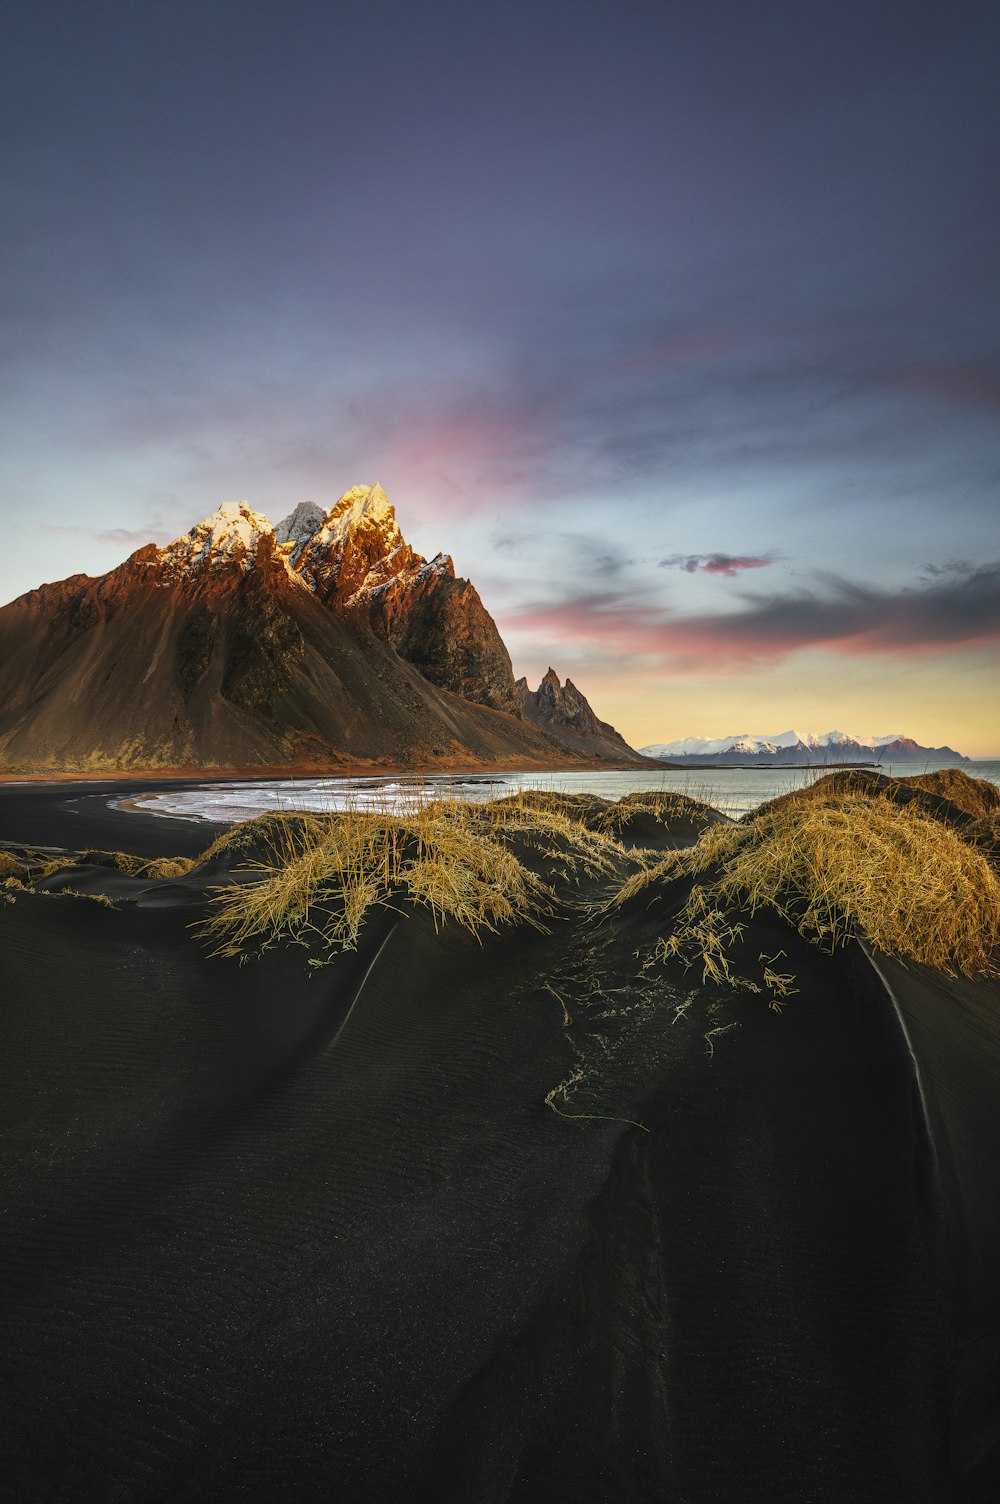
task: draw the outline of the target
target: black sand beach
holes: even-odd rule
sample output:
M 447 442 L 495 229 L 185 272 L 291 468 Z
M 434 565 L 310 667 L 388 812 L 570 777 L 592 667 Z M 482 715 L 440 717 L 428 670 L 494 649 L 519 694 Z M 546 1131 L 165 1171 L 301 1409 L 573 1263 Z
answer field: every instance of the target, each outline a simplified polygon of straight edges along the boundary
M 138 856 L 155 857 L 165 855 L 198 856 L 225 827 L 209 822 L 166 818 L 114 807 L 118 801 L 139 799 L 144 794 L 195 786 L 205 780 L 108 780 L 95 781 L 0 781 L 0 842 L 76 851 L 88 849 L 122 850 Z
M 637 954 L 664 932 L 666 908 L 645 901 L 598 920 L 589 907 L 610 885 L 594 878 L 574 894 L 547 934 L 521 927 L 479 941 L 454 927 L 437 931 L 427 911 L 381 914 L 364 929 L 358 949 L 317 970 L 296 945 L 246 963 L 211 956 L 192 932 L 219 869 L 171 883 L 78 871 L 72 883 L 111 891 L 123 904 L 24 891 L 0 909 L 3 1004 L 2 1443 L 6 1497 L 18 1501 L 141 1500 L 541 1501 L 814 1504 L 985 1504 L 998 1496 L 997 1081 L 1000 1077 L 997 989 L 869 961 L 859 947 L 826 957 L 776 920 L 755 919 L 750 945 L 786 954 L 800 990 L 779 1017 L 756 998 L 720 999 L 678 968 L 642 969 Z M 146 855 L 200 852 L 211 837 L 203 826 L 107 811 L 108 788 L 0 793 L 0 838 L 55 847 L 112 846 Z

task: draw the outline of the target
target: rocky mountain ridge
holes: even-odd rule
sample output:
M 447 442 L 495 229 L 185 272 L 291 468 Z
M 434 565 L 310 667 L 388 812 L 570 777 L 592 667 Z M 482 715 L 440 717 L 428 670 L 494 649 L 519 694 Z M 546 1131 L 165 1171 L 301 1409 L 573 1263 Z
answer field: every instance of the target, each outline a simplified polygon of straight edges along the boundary
M 554 669 L 549 667 L 536 691 L 530 691 L 526 678 L 520 678 L 516 684 L 523 715 L 535 725 L 556 737 L 565 745 L 594 757 L 640 762 L 644 759 L 629 746 L 613 726 L 598 718 L 584 695 L 568 677 L 563 685 Z
M 179 539 L 153 552 L 142 551 L 147 567 L 169 580 L 190 579 L 200 570 L 214 571 L 231 563 L 251 570 L 262 538 L 269 537 L 291 580 L 305 586 L 336 615 L 365 623 L 431 682 L 470 701 L 520 717 L 521 709 L 509 656 L 493 620 L 470 581 L 457 578 L 451 558 L 441 552 L 428 562 L 406 543 L 385 492 L 379 485 L 351 487 L 327 513 L 311 502 L 303 502 L 276 525 L 246 502 L 225 504 Z
M 428 562 L 406 543 L 383 489 L 378 486 L 353 488 L 342 497 L 299 551 L 293 565 L 317 596 L 334 611 L 361 619 L 433 683 L 472 701 L 520 717 L 521 711 L 509 655 L 493 620 L 470 581 L 456 577 L 451 557 L 441 552 Z

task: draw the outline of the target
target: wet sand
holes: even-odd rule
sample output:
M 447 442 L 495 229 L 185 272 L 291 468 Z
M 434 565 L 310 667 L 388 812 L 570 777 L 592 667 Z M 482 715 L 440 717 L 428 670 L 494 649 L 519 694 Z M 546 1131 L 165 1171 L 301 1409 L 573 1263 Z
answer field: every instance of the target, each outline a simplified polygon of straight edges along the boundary
M 198 856 L 226 826 L 199 820 L 171 819 L 113 807 L 113 802 L 180 787 L 196 787 L 205 781 L 202 777 L 188 780 L 77 780 L 0 783 L 0 843 L 78 851 L 87 849 L 118 850 L 145 857 L 167 856 Z
M 355 953 L 317 971 L 294 946 L 245 965 L 208 956 L 189 928 L 203 911 L 205 882 L 142 883 L 105 872 L 95 876 L 126 902 L 115 910 L 78 898 L 25 893 L 0 909 L 5 1090 L 0 1100 L 2 1445 L 8 1496 L 18 1501 L 287 1499 L 458 1504 L 683 1500 L 688 1504 L 904 1504 L 995 1499 L 995 1126 L 1000 1044 L 992 991 L 968 996 L 935 976 L 900 993 L 925 1090 L 890 996 L 860 950 L 826 958 L 777 925 L 756 921 L 748 944 L 787 951 L 801 991 L 779 1018 L 751 997 L 711 1013 L 691 974 L 640 973 L 635 951 L 664 931 L 665 912 L 641 906 L 599 925 L 577 908 L 543 934 L 517 929 L 479 943 L 420 914 L 380 917 Z M 56 847 L 89 818 L 87 843 L 138 849 L 99 808 L 36 803 Z M 182 854 L 174 823 L 151 818 L 162 852 Z M 580 1070 L 579 1084 L 550 1111 L 545 1096 Z

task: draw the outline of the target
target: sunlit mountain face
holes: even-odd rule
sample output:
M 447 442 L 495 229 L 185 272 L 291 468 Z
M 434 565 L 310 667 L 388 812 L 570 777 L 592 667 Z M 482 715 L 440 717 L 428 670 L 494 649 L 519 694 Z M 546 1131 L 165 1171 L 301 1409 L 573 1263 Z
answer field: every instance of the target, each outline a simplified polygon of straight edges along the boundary
M 428 562 L 407 545 L 383 490 L 377 485 L 353 487 L 327 513 L 299 505 L 278 525 L 245 503 L 225 503 L 169 545 L 147 544 L 110 572 L 94 578 L 81 574 L 45 584 L 0 609 L 0 772 L 274 766 L 349 769 L 351 765 L 443 766 L 517 760 L 549 765 L 582 755 L 526 720 L 505 645 L 471 582 L 456 577 L 451 558 L 441 553 Z

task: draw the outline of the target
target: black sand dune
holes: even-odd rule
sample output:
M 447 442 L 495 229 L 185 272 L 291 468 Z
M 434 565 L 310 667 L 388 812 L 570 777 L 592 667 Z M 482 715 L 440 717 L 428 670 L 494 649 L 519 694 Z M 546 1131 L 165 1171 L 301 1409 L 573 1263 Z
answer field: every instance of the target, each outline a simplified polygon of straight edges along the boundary
M 114 910 L 83 898 L 25 893 L 0 909 L 3 1056 L 0 1352 L 6 1497 L 19 1500 L 546 1501 L 642 1501 L 908 1504 L 996 1498 L 995 1191 L 997 1031 L 988 991 L 892 972 L 922 1073 L 930 1118 L 893 1000 L 859 949 L 826 958 L 778 924 L 757 923 L 751 943 L 787 951 L 801 991 L 779 1018 L 751 998 L 715 1010 L 691 974 L 640 970 L 635 952 L 663 931 L 665 914 L 646 902 L 597 922 L 576 908 L 544 934 L 518 929 L 478 942 L 453 928 L 437 933 L 426 914 L 382 916 L 357 951 L 318 971 L 295 946 L 245 965 L 209 957 L 188 928 L 203 910 L 197 875 L 184 884 L 115 882 L 136 901 Z M 179 852 L 173 821 L 161 844 Z
M 918 1062 L 945 1202 L 948 1243 L 948 1299 L 953 1321 L 953 1385 L 954 1461 L 963 1497 L 985 1501 L 1000 1497 L 1000 1108 L 1000 1001 L 996 984 L 943 978 L 927 968 L 907 968 L 881 957 L 877 964 L 895 996 Z

